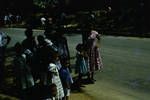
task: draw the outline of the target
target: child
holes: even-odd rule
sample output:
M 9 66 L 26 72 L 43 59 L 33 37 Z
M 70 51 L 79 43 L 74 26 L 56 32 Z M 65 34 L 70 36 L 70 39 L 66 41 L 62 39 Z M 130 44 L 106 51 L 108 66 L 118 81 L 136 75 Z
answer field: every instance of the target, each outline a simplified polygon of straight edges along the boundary
M 68 66 L 69 68 L 69 63 L 65 60 L 63 60 L 67 62 L 62 62 L 62 68 L 60 70 L 60 76 L 62 83 L 64 91 L 64 96 L 65 94 L 64 99 L 65 100 L 69 100 L 70 92 L 71 84 L 73 84 L 73 80 L 70 74 L 69 70 Z
M 94 83 L 95 79 L 94 78 L 94 72 L 101 69 L 102 67 L 103 69 L 102 57 L 101 59 L 99 44 L 98 43 L 100 39 L 101 35 L 96 31 L 92 29 L 92 25 L 91 28 L 91 30 L 90 34 L 88 38 L 88 43 L 87 41 L 88 49 L 87 47 L 88 51 L 89 61 L 90 75 L 90 82 L 93 83 Z
M 57 64 L 54 63 L 58 60 L 57 55 L 57 53 L 56 52 L 52 52 L 54 53 L 52 54 L 50 63 L 48 67 L 48 72 L 49 70 L 48 75 L 48 82 L 49 80 L 48 84 L 56 84 L 57 88 L 57 92 L 56 99 L 61 100 L 62 100 L 63 96 L 64 98 L 64 93 L 62 84 L 60 78 L 58 68 L 59 68 Z
M 86 54 L 86 50 L 85 52 L 83 44 L 79 43 L 76 47 L 77 52 L 76 57 L 76 73 L 78 73 L 78 78 L 79 84 L 81 82 L 82 78 L 83 75 L 87 75 L 88 73 L 88 57 L 84 54 Z

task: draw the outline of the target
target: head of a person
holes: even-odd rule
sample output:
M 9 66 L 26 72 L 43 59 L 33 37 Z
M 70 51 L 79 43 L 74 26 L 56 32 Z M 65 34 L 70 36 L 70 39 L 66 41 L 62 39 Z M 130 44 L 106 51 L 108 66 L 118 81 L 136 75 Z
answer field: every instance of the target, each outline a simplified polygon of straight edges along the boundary
M 52 55 L 53 62 L 54 61 L 60 60 L 59 59 L 59 53 L 54 51 L 51 51 Z
M 50 87 L 51 96 L 54 97 L 57 95 L 57 86 L 55 84 L 51 84 Z
M 20 54 L 21 53 L 23 49 L 21 44 L 18 42 L 17 42 L 14 47 L 15 52 L 18 54 Z
M 64 58 L 65 59 L 62 59 L 61 63 L 63 68 L 68 68 L 70 65 L 69 60 Z
M 82 43 L 79 43 L 78 45 L 77 43 L 76 50 L 80 52 L 84 49 L 84 47 Z
M 33 36 L 33 32 L 31 28 L 29 28 L 25 30 L 25 35 L 28 39 L 29 38 Z
M 39 34 L 37 38 L 39 45 L 43 45 L 45 43 L 45 39 L 44 36 L 40 35 Z

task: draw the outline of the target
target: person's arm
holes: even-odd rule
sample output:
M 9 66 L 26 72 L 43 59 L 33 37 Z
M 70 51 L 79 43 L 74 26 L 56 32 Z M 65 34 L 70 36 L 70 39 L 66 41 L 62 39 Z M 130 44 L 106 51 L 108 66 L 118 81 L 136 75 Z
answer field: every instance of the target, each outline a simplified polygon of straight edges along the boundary
M 67 38 L 65 36 L 64 38 L 67 51 L 68 56 L 67 54 L 67 60 L 69 71 L 72 72 L 70 60 L 70 54 L 68 45 Z
M 68 45 L 67 40 L 67 38 L 65 36 L 64 38 L 67 51 L 68 57 L 67 57 L 70 62 L 70 54 Z

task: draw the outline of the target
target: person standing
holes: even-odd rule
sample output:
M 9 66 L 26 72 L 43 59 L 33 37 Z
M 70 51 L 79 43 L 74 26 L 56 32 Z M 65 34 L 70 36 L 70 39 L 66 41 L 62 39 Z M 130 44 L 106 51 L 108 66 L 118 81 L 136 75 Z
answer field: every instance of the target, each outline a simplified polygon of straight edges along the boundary
M 94 29 L 92 24 L 90 27 L 91 32 L 90 30 L 90 34 L 88 38 L 87 45 L 89 46 L 86 46 L 88 49 L 89 62 L 90 72 L 90 82 L 94 83 L 95 79 L 94 78 L 94 72 L 101 69 L 102 67 L 103 69 L 102 59 L 101 58 L 99 44 L 98 44 L 100 40 L 101 35 L 96 31 Z
M 20 91 L 22 98 L 25 98 L 25 93 L 26 95 L 25 91 L 30 88 L 34 86 L 35 83 L 34 82 L 33 76 L 32 76 L 30 68 L 27 63 L 27 57 L 23 50 L 22 45 L 18 42 L 17 42 L 14 47 L 16 54 L 15 58 L 14 59 L 14 69 L 15 79 L 16 79 L 15 81 L 17 89 Z
M 48 79 L 49 83 L 48 81 L 49 86 L 51 84 L 56 84 L 57 88 L 57 91 L 56 100 L 62 100 L 64 96 L 64 93 L 62 84 L 60 78 L 59 72 L 57 68 L 58 68 L 56 64 L 55 64 L 53 60 L 49 65 L 48 68 L 49 74 L 48 75 Z
M 11 39 L 10 37 L 3 32 L 0 32 L 0 85 L 4 80 L 3 81 L 4 77 L 4 68 L 5 56 L 5 52 L 6 48 L 9 43 Z
M 51 51 L 49 47 L 47 42 L 46 42 L 44 37 L 41 35 L 40 34 L 37 38 L 38 42 L 38 47 L 35 55 L 36 67 L 37 65 L 36 70 L 35 68 L 37 75 L 35 76 L 40 78 L 40 83 L 43 85 L 47 85 L 47 71 L 50 59 L 51 59 Z
M 92 26 L 90 25 L 95 25 L 96 20 L 95 22 L 96 18 L 96 17 L 94 13 L 90 11 L 86 17 L 83 17 L 83 21 L 82 19 L 81 24 L 82 38 L 82 43 L 85 45 L 87 43 L 89 35 L 90 37 L 90 32 L 88 31 L 91 31 L 91 28 L 88 28 Z
M 68 67 L 70 72 L 72 72 L 71 68 L 70 64 L 71 66 L 70 61 L 70 54 L 68 44 L 67 39 L 64 35 L 64 34 L 61 30 L 57 30 L 57 31 L 54 37 L 55 37 L 53 42 L 56 46 L 57 47 L 60 60 L 61 63 L 66 62 L 68 62 L 69 66 Z
M 37 69 L 36 69 L 38 73 L 36 74 L 39 75 L 40 73 L 40 80 L 41 84 L 46 85 L 47 83 L 47 73 L 49 64 L 52 58 L 53 53 L 56 52 L 57 52 L 57 47 L 56 49 L 54 45 L 51 41 L 51 40 L 46 39 L 44 36 L 40 35 L 37 37 L 38 43 L 38 47 L 36 51 L 35 58 Z
M 76 48 L 77 52 L 76 57 L 76 65 L 75 72 L 78 73 L 78 78 L 77 83 L 79 84 L 77 84 L 79 88 L 82 84 L 82 77 L 86 75 L 86 77 L 87 75 L 89 80 L 89 73 L 88 75 L 89 72 L 88 59 L 86 59 L 86 54 L 85 56 L 86 52 L 84 49 L 84 45 L 82 43 L 78 43 L 80 44 L 77 44 Z
M 70 93 L 71 91 L 71 85 L 73 84 L 73 80 L 68 68 L 68 62 L 63 62 L 62 65 L 62 67 L 59 72 L 60 73 L 60 77 L 62 84 L 64 92 L 64 99 L 62 100 L 69 100 Z
M 88 40 L 89 34 L 90 36 L 89 32 L 88 27 L 85 25 L 82 30 L 82 41 L 83 45 L 86 45 Z
M 8 15 L 5 15 L 4 18 L 4 25 L 7 25 L 9 23 L 10 19 Z
M 36 74 L 36 64 L 35 57 L 35 53 L 37 49 L 37 40 L 36 42 L 34 35 L 33 37 L 33 33 L 32 28 L 28 28 L 25 30 L 25 34 L 26 38 L 21 42 L 23 43 L 21 43 L 23 47 L 23 51 L 26 52 L 27 56 L 27 62 L 30 68 L 31 68 L 31 72 L 32 72 L 34 78 L 37 79 L 35 78 Z

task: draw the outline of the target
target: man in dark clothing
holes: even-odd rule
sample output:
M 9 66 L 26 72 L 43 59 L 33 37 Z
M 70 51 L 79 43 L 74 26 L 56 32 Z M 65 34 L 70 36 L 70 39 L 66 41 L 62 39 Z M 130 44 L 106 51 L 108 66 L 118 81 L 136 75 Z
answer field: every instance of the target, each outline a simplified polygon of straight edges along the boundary
M 36 50 L 37 46 L 34 36 L 33 38 L 33 33 L 32 29 L 26 29 L 25 32 L 26 39 L 24 41 L 23 39 L 22 45 L 24 50 L 27 49 L 29 49 L 33 54 Z
M 36 50 L 36 55 L 35 55 L 36 57 L 37 67 L 38 72 L 39 70 L 41 83 L 42 84 L 46 85 L 47 83 L 47 76 L 48 66 L 50 62 L 52 59 L 52 54 L 57 50 L 51 41 L 46 39 L 41 35 L 40 34 L 37 38 L 39 44 L 38 45 L 37 52 Z

